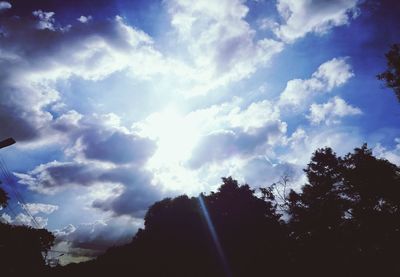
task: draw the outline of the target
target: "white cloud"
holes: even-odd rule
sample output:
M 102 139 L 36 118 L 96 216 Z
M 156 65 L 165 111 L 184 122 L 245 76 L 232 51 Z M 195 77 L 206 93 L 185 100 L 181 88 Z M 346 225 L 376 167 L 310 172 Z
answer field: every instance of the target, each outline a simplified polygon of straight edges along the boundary
M 336 87 L 340 86 L 346 83 L 350 78 L 354 76 L 354 73 L 352 72 L 351 65 L 347 63 L 348 57 L 340 57 L 338 58 L 334 58 L 326 62 L 319 66 L 318 70 L 314 73 L 312 77 L 319 80 L 326 86 L 326 90 L 329 91 Z
M 39 22 L 37 24 L 37 28 L 40 30 L 48 29 L 53 31 L 55 30 L 54 25 L 55 21 L 54 17 L 55 13 L 53 12 L 45 12 L 41 10 L 37 10 L 32 12 L 32 14 L 39 19 Z
M 0 1 L 0 12 L 3 10 L 11 9 L 12 7 L 12 5 L 8 2 L 4 1 Z
M 204 94 L 210 90 L 247 77 L 257 69 L 270 61 L 271 57 L 283 49 L 283 43 L 267 38 L 257 40 L 255 37 L 256 31 L 252 29 L 245 19 L 249 9 L 243 2 L 238 0 L 208 1 L 196 1 L 174 0 L 167 2 L 168 10 L 171 17 L 171 24 L 177 30 L 178 41 L 184 44 L 183 48 L 189 55 L 189 59 L 195 68 L 195 83 L 190 92 L 194 94 Z
M 351 106 L 345 102 L 341 97 L 335 97 L 331 99 L 326 103 L 322 104 L 312 104 L 310 108 L 310 113 L 307 117 L 311 123 L 317 125 L 323 122 L 327 125 L 335 124 L 340 123 L 340 119 L 346 116 L 355 115 L 359 115 L 363 113 L 359 108 Z
M 82 15 L 78 18 L 77 19 L 78 21 L 82 23 L 87 23 L 93 19 L 94 18 L 90 15 L 88 16 L 84 16 Z
M 392 163 L 397 164 L 395 165 L 400 166 L 400 138 L 396 138 L 395 141 L 396 144 L 393 149 L 387 149 L 389 148 L 383 146 L 379 143 L 371 150 L 373 150 L 373 154 L 379 158 L 381 158 L 386 159 Z
M 277 9 L 285 23 L 274 30 L 277 36 L 286 42 L 290 43 L 304 36 L 308 33 L 313 32 L 318 34 L 322 34 L 330 30 L 331 28 L 348 24 L 351 19 L 357 16 L 359 12 L 357 8 L 358 0 L 332 0 L 328 1 L 322 0 L 313 1 L 307 0 L 277 0 Z
M 299 108 L 304 108 L 306 103 L 311 102 L 312 98 L 319 93 L 328 92 L 346 83 L 354 74 L 351 69 L 351 66 L 346 62 L 348 58 L 344 57 L 334 58 L 320 65 L 317 71 L 313 73 L 310 79 L 294 79 L 289 81 L 280 96 L 279 103 L 280 106 L 293 106 Z
M 287 140 L 287 151 L 278 157 L 280 161 L 289 163 L 305 167 L 309 161 L 313 152 L 319 148 L 330 147 L 337 153 L 340 155 L 344 155 L 351 151 L 355 148 L 360 146 L 363 142 L 356 129 L 331 128 L 327 129 L 315 129 L 307 130 L 299 127 Z
M 9 215 L 5 213 L 3 213 L 0 218 L 0 222 L 2 221 L 9 224 L 18 225 L 22 225 L 29 226 L 35 228 L 44 228 L 47 226 L 48 218 L 40 217 L 42 216 L 37 216 L 31 217 L 31 216 L 24 213 L 20 213 L 18 214 L 13 218 Z
M 279 24 L 270 18 L 263 18 L 259 20 L 258 20 L 257 24 L 259 29 L 263 31 L 268 30 L 274 30 L 279 27 Z
M 284 176 L 289 177 L 290 181 L 289 186 L 292 187 L 298 184 L 302 184 L 303 166 L 299 165 L 291 164 L 284 161 L 280 161 L 276 159 L 277 158 L 272 159 L 267 156 L 263 155 L 259 155 L 251 158 L 246 163 L 240 170 L 240 173 L 242 173 L 244 182 L 254 187 L 267 186 L 280 180 Z
M 279 111 L 272 102 L 265 100 L 258 101 L 246 106 L 243 99 L 234 97 L 231 101 L 192 111 L 187 114 L 180 114 L 174 109 L 167 109 L 162 112 L 152 114 L 144 120 L 134 124 L 133 130 L 142 136 L 149 137 L 157 142 L 157 149 L 154 156 L 147 163 L 146 168 L 154 174 L 153 182 L 169 189 L 175 189 L 180 192 L 191 193 L 209 189 L 206 180 L 205 168 L 210 168 L 214 165 L 239 157 L 244 158 L 250 156 L 259 151 L 263 152 L 266 148 L 270 148 L 278 144 L 286 132 L 287 124 L 280 120 Z M 222 176 L 218 169 L 217 179 Z M 214 177 L 214 173 L 208 172 Z
M 65 113 L 62 114 L 54 120 L 52 127 L 58 130 L 66 132 L 73 129 L 78 129 L 80 121 L 85 117 L 81 114 L 74 110 L 70 110 Z
M 20 204 L 24 206 L 24 209 L 26 209 L 33 215 L 40 214 L 38 213 L 50 214 L 59 209 L 57 205 L 46 204 L 40 203 L 28 203 L 26 204 Z
M 280 115 L 279 110 L 274 104 L 267 100 L 256 102 L 251 103 L 246 109 L 242 110 L 240 108 L 232 109 L 227 116 L 227 120 L 230 126 L 234 128 L 240 127 L 246 132 L 250 132 L 254 129 L 260 128 L 264 126 L 269 122 L 273 121 L 277 121 L 280 119 Z

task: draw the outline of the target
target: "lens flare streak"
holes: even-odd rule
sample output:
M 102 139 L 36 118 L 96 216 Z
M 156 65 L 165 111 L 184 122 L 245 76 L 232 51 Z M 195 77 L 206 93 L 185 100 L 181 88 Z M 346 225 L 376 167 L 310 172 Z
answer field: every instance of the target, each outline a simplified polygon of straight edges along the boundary
M 229 269 L 228 263 L 226 258 L 219 240 L 218 237 L 216 230 L 209 214 L 203 198 L 201 194 L 199 197 L 198 197 L 202 213 L 205 219 L 212 238 L 217 250 L 218 254 L 220 258 L 226 274 L 226 276 L 231 277 L 232 275 L 230 270 Z

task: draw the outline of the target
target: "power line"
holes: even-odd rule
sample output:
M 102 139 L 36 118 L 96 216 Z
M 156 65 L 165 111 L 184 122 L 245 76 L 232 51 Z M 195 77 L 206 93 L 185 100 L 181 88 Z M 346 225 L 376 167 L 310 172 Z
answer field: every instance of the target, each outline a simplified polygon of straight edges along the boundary
M 20 202 L 22 209 L 26 212 L 27 216 L 31 219 L 36 228 L 40 229 L 41 227 L 34 216 L 30 212 L 26 202 L 23 198 L 21 194 L 20 194 L 15 186 L 13 175 L 10 172 L 7 166 L 7 165 L 1 155 L 0 156 L 0 168 L 5 178 L 8 182 L 14 195 L 19 202 Z
M 5 168 L 11 182 L 14 183 L 14 187 L 11 183 L 11 186 L 16 192 L 19 198 L 22 202 L 22 207 L 32 219 L 33 221 L 36 225 L 36 227 L 40 229 L 41 227 L 39 223 L 38 223 L 36 219 L 31 213 L 26 202 L 22 196 L 18 191 L 15 186 L 14 178 L 13 175 L 8 168 L 7 164 L 4 161 L 3 157 L 0 154 L 0 159 L 4 165 Z

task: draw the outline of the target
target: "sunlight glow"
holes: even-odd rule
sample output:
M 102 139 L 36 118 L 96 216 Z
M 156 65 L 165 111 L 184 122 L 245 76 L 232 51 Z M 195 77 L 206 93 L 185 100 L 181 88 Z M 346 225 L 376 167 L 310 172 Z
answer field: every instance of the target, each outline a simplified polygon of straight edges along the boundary
M 198 191 L 194 187 L 190 188 L 186 187 L 190 184 L 197 187 L 194 183 L 195 175 L 185 168 L 185 163 L 191 156 L 193 150 L 200 138 L 200 127 L 183 115 L 179 113 L 179 109 L 175 107 L 169 107 L 161 112 L 151 114 L 147 119 L 132 127 L 139 129 L 139 133 L 156 141 L 157 145 L 156 151 L 147 163 L 147 167 L 154 173 L 154 177 L 157 181 L 157 176 L 163 180 L 162 184 L 168 189 L 190 192 L 192 189 Z
M 170 107 L 159 113 L 154 113 L 148 117 L 145 124 L 141 126 L 143 135 L 147 136 L 157 141 L 157 150 L 151 160 L 151 163 L 162 164 L 174 162 L 181 162 L 187 160 L 190 156 L 193 148 L 199 139 L 199 133 L 195 126 L 192 124 L 174 108 Z

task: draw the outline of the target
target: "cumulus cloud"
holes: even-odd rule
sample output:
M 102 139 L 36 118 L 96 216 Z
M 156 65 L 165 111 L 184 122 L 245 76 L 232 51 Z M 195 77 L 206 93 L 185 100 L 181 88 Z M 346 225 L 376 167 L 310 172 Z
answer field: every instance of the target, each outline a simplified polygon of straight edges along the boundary
M 94 187 L 102 189 L 96 185 L 104 184 L 108 187 L 115 187 L 111 190 L 106 190 L 106 196 L 97 193 L 91 206 L 104 211 L 110 211 L 116 216 L 124 215 L 137 216 L 143 216 L 146 209 L 154 202 L 162 198 L 163 194 L 159 189 L 151 184 L 152 174 L 145 170 L 139 169 L 134 166 L 109 168 L 95 163 L 63 162 L 54 161 L 49 163 L 40 165 L 28 173 L 14 173 L 19 179 L 20 184 L 28 186 L 29 189 L 43 194 L 54 194 L 67 189 L 82 187 Z M 31 207 L 37 212 L 40 208 L 42 212 L 49 211 L 53 207 L 48 206 L 47 207 L 34 205 Z
M 117 164 L 134 163 L 141 165 L 145 163 L 150 156 L 154 153 L 155 145 L 151 140 L 133 134 L 121 132 L 111 132 L 106 130 L 88 129 L 82 134 L 77 142 L 76 147 L 73 151 L 77 151 L 77 147 L 85 159 L 102 161 L 115 163 Z
M 0 1 L 0 12 L 3 10 L 11 9 L 12 7 L 12 5 L 8 2 L 4 1 Z
M 44 194 L 53 194 L 68 187 L 77 186 L 89 186 L 99 179 L 102 172 L 102 169 L 93 165 L 75 162 L 64 162 L 55 161 L 40 165 L 27 173 L 14 173 L 19 179 L 19 183 L 28 186 L 29 189 Z
M 260 128 L 252 130 L 252 132 L 248 133 L 242 130 L 238 129 L 223 130 L 212 132 L 201 139 L 199 143 L 193 151 L 192 157 L 188 163 L 191 168 L 199 168 L 205 163 L 221 161 L 232 157 L 238 155 L 246 157 L 257 152 L 263 152 L 262 148 L 268 145 L 273 145 L 282 138 L 286 132 L 287 126 L 285 122 L 277 121 L 273 121 Z
M 18 214 L 13 218 L 9 215 L 7 213 L 3 213 L 0 217 L 0 222 L 4 222 L 9 224 L 29 226 L 35 228 L 44 228 L 47 226 L 48 218 L 43 217 L 39 216 L 32 217 L 24 213 L 20 213 Z
M 289 106 L 299 108 L 304 107 L 304 104 L 309 102 L 317 94 L 325 92 L 329 92 L 335 88 L 345 84 L 350 78 L 354 76 L 350 64 L 347 63 L 347 57 L 341 57 L 339 58 L 334 58 L 320 65 L 317 71 L 312 74 L 311 78 L 307 79 L 294 79 L 289 81 L 280 96 L 278 104 L 281 106 Z
M 39 30 L 43 30 L 46 29 L 54 31 L 55 30 L 54 26 L 55 20 L 54 15 L 56 14 L 53 12 L 45 12 L 41 10 L 37 10 L 32 12 L 32 14 L 39 19 L 39 22 L 37 23 L 37 27 Z
M 395 141 L 395 146 L 391 149 L 382 145 L 383 144 L 379 143 L 372 149 L 374 155 L 380 158 L 386 159 L 392 163 L 397 164 L 395 165 L 400 166 L 400 138 L 396 138 Z
M 245 18 L 249 10 L 247 6 L 241 1 L 236 0 L 212 1 L 196 1 L 195 3 L 182 0 L 167 1 L 168 10 L 171 17 L 171 24 L 176 30 L 179 41 L 185 42 L 185 50 L 189 53 L 191 61 L 196 68 L 196 73 L 199 78 L 200 84 L 191 89 L 193 94 L 200 94 L 221 85 L 247 77 L 251 74 L 258 68 L 270 61 L 271 57 L 283 50 L 283 43 L 267 38 L 259 40 L 255 39 L 255 32 L 246 21 Z
M 139 134 L 129 130 L 121 125 L 120 117 L 112 113 L 106 114 L 97 114 L 90 116 L 84 116 L 71 109 L 57 118 L 52 126 L 55 129 L 66 134 L 68 139 L 67 143 L 74 143 L 65 149 L 65 154 L 81 162 L 86 162 L 95 161 L 111 163 L 115 165 L 120 165 L 127 164 L 141 166 L 152 156 L 155 150 L 156 146 L 153 140 L 139 135 Z
M 316 129 L 307 130 L 300 127 L 287 138 L 287 148 L 286 153 L 282 153 L 279 158 L 282 161 L 304 167 L 309 161 L 314 151 L 319 148 L 330 147 L 337 153 L 342 156 L 350 152 L 355 148 L 360 146 L 363 142 L 357 128 L 350 128 L 346 129 L 342 128 Z
M 278 37 L 284 41 L 290 43 L 304 36 L 308 33 L 314 32 L 312 33 L 322 34 L 335 27 L 349 24 L 350 20 L 358 15 L 358 8 L 359 0 L 333 0 L 329 1 L 321 0 L 314 1 L 304 0 L 277 0 L 277 10 L 283 19 L 284 23 L 275 29 L 275 32 Z
M 91 15 L 87 16 L 82 15 L 78 18 L 77 19 L 78 21 L 82 23 L 87 23 L 93 19 Z
M 121 192 L 118 190 L 113 193 L 109 193 L 107 198 L 95 200 L 92 204 L 93 207 L 106 211 L 111 211 L 113 214 L 118 216 L 123 215 L 127 215 L 139 217 L 143 217 L 148 207 L 156 201 L 161 199 L 163 195 L 159 188 L 151 184 L 152 176 L 150 173 L 142 170 L 136 170 L 132 168 L 121 168 L 105 172 L 100 179 L 115 183 L 121 183 L 125 185 Z
M 354 115 L 359 115 L 363 112 L 358 108 L 352 106 L 346 103 L 341 97 L 335 97 L 331 99 L 326 103 L 322 104 L 312 104 L 310 108 L 310 113 L 307 117 L 311 123 L 317 125 L 323 122 L 327 125 L 335 124 L 340 123 L 340 119 L 347 116 Z
M 254 156 L 244 165 L 241 171 L 243 176 L 244 181 L 254 187 L 264 186 L 268 186 L 275 182 L 279 181 L 282 177 L 287 176 L 290 180 L 294 182 L 299 180 L 303 172 L 301 166 L 289 163 L 275 159 L 271 159 L 266 156 Z

